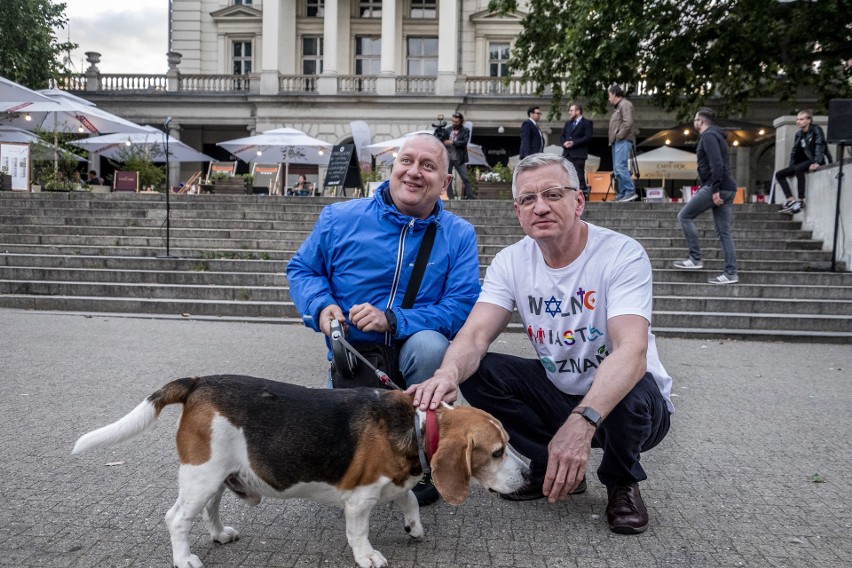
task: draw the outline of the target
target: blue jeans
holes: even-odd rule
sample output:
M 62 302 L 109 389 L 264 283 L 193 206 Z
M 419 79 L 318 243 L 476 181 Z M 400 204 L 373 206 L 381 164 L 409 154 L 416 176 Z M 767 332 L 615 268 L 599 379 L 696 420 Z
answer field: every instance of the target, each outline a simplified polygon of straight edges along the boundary
M 712 209 L 716 235 L 720 242 L 725 262 L 724 274 L 729 277 L 737 274 L 735 246 L 730 229 L 730 223 L 732 215 L 732 204 L 736 191 L 724 191 L 719 193 L 725 202 L 720 206 L 715 206 L 713 202 L 713 193 L 711 187 L 705 185 L 700 188 L 684 206 L 678 214 L 678 219 L 681 225 L 689 251 L 690 258 L 698 262 L 702 259 L 698 233 L 695 227 L 694 220 L 697 216 L 706 211 Z
M 501 421 L 510 436 L 511 445 L 530 460 L 533 477 L 544 478 L 548 459 L 548 444 L 583 397 L 562 393 L 549 379 L 540 361 L 502 354 L 488 353 L 482 361 L 477 372 L 460 385 L 464 397 L 473 406 L 489 412 Z M 660 443 L 670 428 L 670 415 L 666 402 L 651 374 L 647 372 L 639 382 L 616 406 L 595 432 L 591 447 L 603 448 L 603 456 L 597 472 L 599 480 L 606 486 L 623 485 L 645 480 L 647 476 L 640 463 L 640 453 L 648 450 Z
M 627 140 L 620 140 L 613 143 L 612 147 L 613 169 L 613 174 L 617 181 L 617 199 L 621 199 L 629 196 L 635 193 L 635 187 L 631 177 L 628 165 L 632 143 Z
M 449 345 L 449 341 L 444 335 L 432 330 L 425 330 L 414 334 L 405 341 L 399 353 L 399 368 L 408 386 L 420 383 L 431 377 L 441 364 L 445 353 Z M 331 374 L 329 370 L 327 388 L 332 388 Z

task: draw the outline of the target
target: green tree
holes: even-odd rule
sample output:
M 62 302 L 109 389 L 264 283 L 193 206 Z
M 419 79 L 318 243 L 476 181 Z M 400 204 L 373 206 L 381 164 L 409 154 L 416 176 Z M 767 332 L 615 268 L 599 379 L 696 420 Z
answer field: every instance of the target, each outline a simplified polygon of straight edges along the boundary
M 685 119 L 707 100 L 725 115 L 742 110 L 750 98 L 769 97 L 794 103 L 798 97 L 812 97 L 815 92 L 823 104 L 832 98 L 852 96 L 852 0 L 528 0 L 528 13 L 509 60 L 512 71 L 538 83 L 539 94 L 549 87 L 554 95 L 551 116 L 559 116 L 559 106 L 563 96 L 588 99 L 590 110 L 604 111 L 607 87 L 617 82 L 629 92 L 649 94 L 652 103 Z M 518 0 L 491 0 L 488 8 L 501 14 L 518 10 Z
M 50 79 L 57 78 L 68 71 L 62 61 L 62 54 L 78 46 L 74 43 L 60 42 L 56 36 L 56 30 L 67 22 L 64 3 L 54 3 L 49 0 L 1 0 L 0 5 L 0 64 L 0 75 L 31 88 L 46 88 Z

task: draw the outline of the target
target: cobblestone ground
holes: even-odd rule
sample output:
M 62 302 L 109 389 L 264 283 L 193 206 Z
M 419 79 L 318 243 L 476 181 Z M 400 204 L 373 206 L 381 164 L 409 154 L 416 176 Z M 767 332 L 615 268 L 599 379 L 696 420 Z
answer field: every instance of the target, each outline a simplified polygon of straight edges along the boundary
M 728 567 L 846 567 L 852 563 L 852 496 L 846 476 L 852 469 L 852 346 L 660 339 L 659 346 L 664 363 L 675 378 L 676 413 L 667 440 L 642 458 L 650 479 L 641 486 L 652 517 L 652 526 L 641 536 L 617 536 L 607 529 L 604 516 L 605 490 L 591 475 L 588 493 L 559 504 L 505 502 L 477 488 L 458 508 L 442 503 L 421 511 L 427 534 L 423 542 L 411 542 L 402 530 L 402 515 L 390 505 L 377 506 L 372 515 L 371 540 L 394 567 Z M 324 347 L 319 336 L 300 327 L 214 322 L 69 315 L 0 310 L 0 524 L 0 565 L 20 567 L 169 567 L 172 552 L 163 518 L 176 497 L 176 461 L 173 438 L 179 408 L 166 409 L 155 428 L 128 445 L 72 456 L 70 451 L 77 436 L 119 418 L 166 381 L 182 376 L 219 373 L 249 374 L 319 387 L 325 383 Z M 223 501 L 223 519 L 242 533 L 238 543 L 211 544 L 200 521 L 193 527 L 193 550 L 208 567 L 306 567 L 355 566 L 346 542 L 342 512 L 338 508 L 301 500 L 266 500 L 254 509 L 228 494 Z M 494 349 L 522 355 L 532 353 L 524 336 L 503 334 Z

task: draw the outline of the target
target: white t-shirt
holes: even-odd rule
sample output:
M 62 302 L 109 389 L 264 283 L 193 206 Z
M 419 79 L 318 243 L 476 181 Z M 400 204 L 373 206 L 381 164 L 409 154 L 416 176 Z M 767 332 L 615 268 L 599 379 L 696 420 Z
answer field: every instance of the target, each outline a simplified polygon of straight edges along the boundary
M 650 261 L 643 247 L 635 239 L 588 223 L 588 241 L 580 256 L 566 267 L 555 269 L 548 267 L 536 242 L 529 237 L 500 251 L 488 268 L 478 301 L 494 304 L 510 311 L 517 308 L 530 339 L 551 381 L 563 392 L 574 395 L 585 395 L 591 387 L 597 367 L 612 350 L 612 341 L 607 334 L 607 320 L 612 317 L 628 314 L 638 315 L 652 322 L 652 271 Z M 660 362 L 654 336 L 648 327 L 647 371 L 652 374 L 666 401 L 670 412 L 675 411 L 670 398 L 672 380 Z

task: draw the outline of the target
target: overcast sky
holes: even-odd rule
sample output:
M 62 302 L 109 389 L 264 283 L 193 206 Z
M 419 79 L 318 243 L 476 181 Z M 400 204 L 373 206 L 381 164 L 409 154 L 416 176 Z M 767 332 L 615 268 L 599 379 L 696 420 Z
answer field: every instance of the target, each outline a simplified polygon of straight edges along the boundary
M 168 68 L 165 54 L 168 50 L 168 0 L 63 0 L 66 4 L 65 12 L 70 24 L 70 40 L 80 46 L 70 54 L 75 72 L 83 72 L 88 66 L 84 53 L 90 51 L 101 52 L 101 61 L 98 66 L 102 73 L 141 73 L 164 74 Z M 68 29 L 57 32 L 59 40 L 64 41 L 68 40 Z

